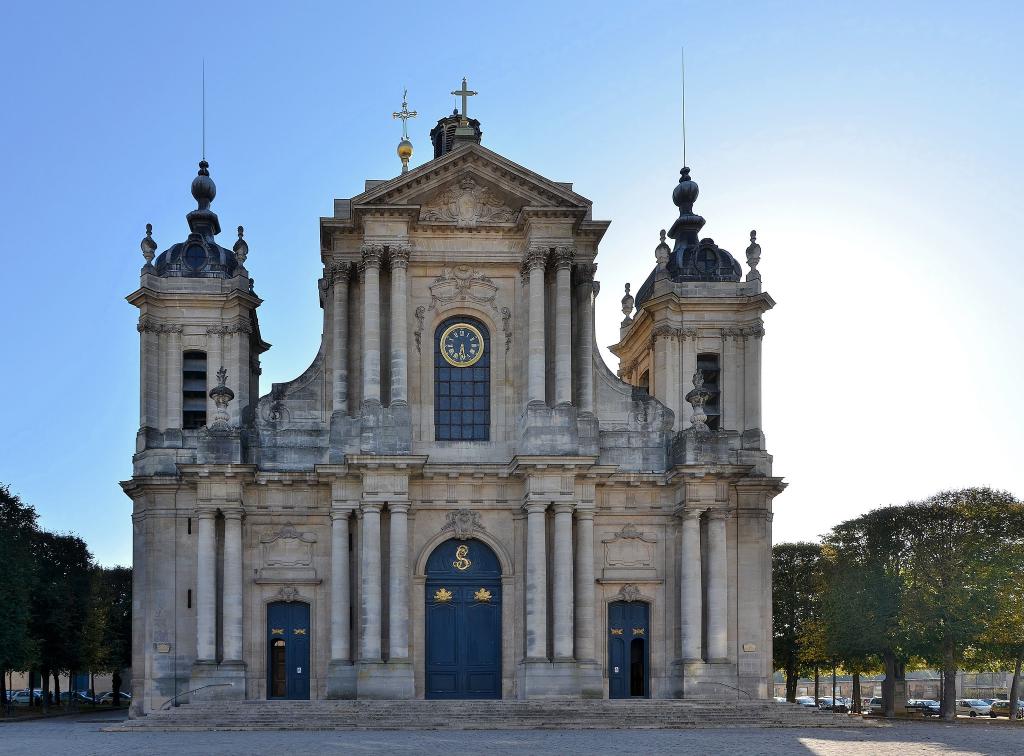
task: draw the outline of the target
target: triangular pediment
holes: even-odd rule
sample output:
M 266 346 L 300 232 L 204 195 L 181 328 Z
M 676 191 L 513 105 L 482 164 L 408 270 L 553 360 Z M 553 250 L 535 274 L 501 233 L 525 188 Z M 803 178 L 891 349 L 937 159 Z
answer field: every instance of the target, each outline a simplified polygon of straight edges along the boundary
M 360 207 L 401 206 L 419 206 L 419 222 L 461 226 L 514 224 L 524 207 L 562 208 L 568 211 L 589 211 L 591 201 L 561 184 L 547 179 L 479 145 L 474 144 L 459 149 L 391 180 L 374 186 L 351 200 L 354 212 Z

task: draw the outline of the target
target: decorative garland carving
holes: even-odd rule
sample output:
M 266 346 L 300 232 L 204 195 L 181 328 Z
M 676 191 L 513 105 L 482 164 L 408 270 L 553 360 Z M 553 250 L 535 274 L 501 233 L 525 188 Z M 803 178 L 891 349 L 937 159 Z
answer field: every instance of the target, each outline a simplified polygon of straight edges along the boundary
M 505 339 L 505 349 L 507 353 L 510 348 L 512 339 L 511 310 L 506 307 L 499 308 L 495 301 L 499 289 L 490 278 L 467 264 L 444 268 L 441 273 L 429 286 L 432 301 L 427 309 L 422 306 L 416 308 L 417 329 L 414 334 L 417 351 L 421 351 L 422 332 L 426 313 L 455 302 L 472 302 L 482 305 L 488 305 L 495 315 L 501 318 Z

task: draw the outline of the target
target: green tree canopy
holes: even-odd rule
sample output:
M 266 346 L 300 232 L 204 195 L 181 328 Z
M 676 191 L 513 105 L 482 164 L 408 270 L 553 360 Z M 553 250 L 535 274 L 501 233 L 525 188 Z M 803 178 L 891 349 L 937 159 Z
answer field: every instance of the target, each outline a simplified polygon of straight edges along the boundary
M 806 542 L 779 544 L 773 547 L 772 573 L 773 585 L 773 660 L 776 669 L 782 669 L 786 676 L 787 700 L 795 700 L 796 685 L 809 647 L 813 644 L 812 628 L 818 613 L 822 584 L 822 554 L 820 545 Z

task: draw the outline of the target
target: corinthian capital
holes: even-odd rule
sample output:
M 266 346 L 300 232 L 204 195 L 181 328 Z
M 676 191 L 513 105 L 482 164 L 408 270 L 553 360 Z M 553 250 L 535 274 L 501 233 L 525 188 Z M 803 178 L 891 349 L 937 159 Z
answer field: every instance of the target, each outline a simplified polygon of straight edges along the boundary
M 390 265 L 392 269 L 407 269 L 411 252 L 411 246 L 406 244 L 389 245 L 389 253 Z
M 528 249 L 523 258 L 523 267 L 527 272 L 536 268 L 544 268 L 546 264 L 549 253 L 549 247 L 541 245 L 531 245 Z
M 344 284 L 348 281 L 353 267 L 353 263 L 349 261 L 344 261 L 340 262 L 335 262 L 330 265 L 329 271 L 330 281 L 332 285 L 340 283 Z
M 384 246 L 381 244 L 364 244 L 361 248 L 361 253 L 362 265 L 367 268 L 380 268 L 384 257 Z
M 592 285 L 597 271 L 597 265 L 593 263 L 576 263 L 574 270 L 576 285 Z
M 556 270 L 567 270 L 571 269 L 575 256 L 575 248 L 571 246 L 557 246 L 552 256 Z

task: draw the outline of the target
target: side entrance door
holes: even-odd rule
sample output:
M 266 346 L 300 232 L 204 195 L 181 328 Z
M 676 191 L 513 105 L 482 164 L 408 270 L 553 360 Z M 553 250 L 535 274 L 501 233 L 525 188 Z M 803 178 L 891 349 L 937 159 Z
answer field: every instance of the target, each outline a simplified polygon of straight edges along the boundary
M 426 589 L 426 699 L 481 699 L 501 697 L 501 599 L 500 566 L 494 552 L 481 541 L 452 539 L 439 545 L 428 559 Z
M 268 699 L 309 700 L 310 618 L 309 604 L 301 602 L 275 602 L 267 606 L 267 662 L 268 678 L 267 683 Z
M 611 603 L 608 608 L 609 698 L 634 698 L 649 697 L 649 604 L 639 601 L 630 602 L 620 601 Z

